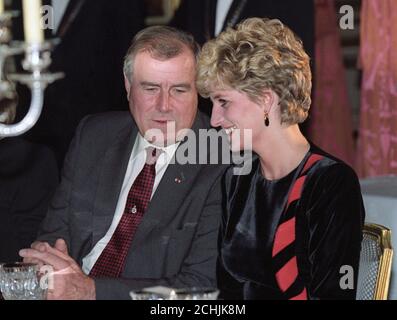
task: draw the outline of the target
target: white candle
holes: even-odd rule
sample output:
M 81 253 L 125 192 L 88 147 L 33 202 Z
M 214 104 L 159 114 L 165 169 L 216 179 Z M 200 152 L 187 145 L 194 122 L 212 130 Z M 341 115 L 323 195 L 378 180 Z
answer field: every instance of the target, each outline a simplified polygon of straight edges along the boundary
M 2 0 L 0 0 L 0 14 L 3 14 L 4 10 L 4 1 Z
M 44 33 L 41 24 L 41 0 L 23 0 L 23 16 L 24 30 L 25 38 L 26 42 L 33 44 L 34 43 L 42 43 L 44 39 Z

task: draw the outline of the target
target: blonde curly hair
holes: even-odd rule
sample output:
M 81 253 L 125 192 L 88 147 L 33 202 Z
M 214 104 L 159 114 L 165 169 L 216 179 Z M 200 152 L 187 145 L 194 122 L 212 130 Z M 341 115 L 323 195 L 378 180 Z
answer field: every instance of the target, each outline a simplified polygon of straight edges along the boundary
M 198 59 L 197 85 L 199 93 L 204 97 L 208 97 L 214 89 L 230 88 L 245 92 L 251 100 L 256 102 L 260 101 L 263 90 L 270 89 L 276 93 L 280 100 L 281 123 L 293 124 L 303 122 L 307 117 L 311 102 L 311 75 L 309 58 L 303 48 L 302 42 L 291 30 L 276 19 L 271 20 L 266 18 L 250 18 L 241 22 L 234 28 L 229 28 L 214 39 L 204 45 Z

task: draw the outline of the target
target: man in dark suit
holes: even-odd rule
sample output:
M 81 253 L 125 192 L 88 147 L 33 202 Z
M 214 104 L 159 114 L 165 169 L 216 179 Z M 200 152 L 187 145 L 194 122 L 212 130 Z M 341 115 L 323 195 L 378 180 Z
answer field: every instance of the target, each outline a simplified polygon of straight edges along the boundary
M 114 110 L 127 110 L 128 106 L 125 102 L 123 91 L 123 82 L 119 75 L 122 69 L 122 60 L 133 36 L 144 27 L 144 21 L 145 13 L 143 0 L 120 0 L 116 1 L 100 0 L 93 1 L 85 0 L 44 0 L 42 5 L 52 5 L 53 29 L 45 29 L 45 38 L 57 38 L 61 41 L 53 50 L 52 57 L 51 71 L 61 71 L 65 73 L 65 77 L 48 86 L 45 95 L 43 111 L 38 122 L 26 135 L 29 140 L 46 144 L 55 152 L 59 165 L 61 166 L 68 147 L 78 124 L 83 117 L 89 114 Z M 26 91 L 25 87 L 21 87 L 19 91 L 21 99 L 18 109 L 18 120 L 24 116 L 30 100 L 30 93 Z M 15 30 L 15 39 L 22 39 L 22 22 L 17 20 L 14 25 L 21 28 Z M 17 10 L 20 5 L 20 1 L 13 1 L 13 5 Z M 62 6 L 66 1 L 68 6 Z
M 213 38 L 230 26 L 234 26 L 241 21 L 247 18 L 254 17 L 266 17 L 279 19 L 298 35 L 302 39 L 305 50 L 308 54 L 311 60 L 312 73 L 314 74 L 314 46 L 315 42 L 314 25 L 314 0 L 210 0 L 181 0 L 181 3 L 170 23 L 171 26 L 190 32 L 201 45 Z M 200 109 L 207 114 L 211 114 L 212 105 L 208 99 L 200 99 Z M 302 124 L 302 130 L 305 131 L 307 124 Z
M 27 260 L 51 264 L 57 272 L 54 281 L 54 289 L 49 291 L 49 299 L 126 299 L 130 290 L 157 285 L 173 287 L 206 287 L 215 285 L 215 267 L 217 255 L 217 235 L 221 209 L 221 194 L 220 179 L 227 166 L 189 163 L 182 165 L 179 160 L 183 150 L 197 150 L 199 143 L 198 134 L 200 129 L 209 127 L 209 120 L 197 110 L 197 92 L 195 86 L 197 45 L 191 36 L 170 27 L 150 27 L 137 34 L 127 54 L 124 66 L 125 84 L 132 116 L 126 112 L 109 113 L 85 118 L 80 124 L 65 162 L 61 184 L 53 200 L 38 242 L 19 253 Z M 146 147 L 162 149 L 155 165 L 155 178 L 149 178 L 149 172 L 141 185 L 146 185 L 154 179 L 152 191 L 145 190 L 139 201 L 134 193 L 149 156 Z M 124 243 L 116 245 L 117 239 L 128 237 L 125 233 L 121 235 L 119 226 L 129 217 L 136 217 L 145 211 L 125 251 Z M 140 201 L 151 193 L 151 199 L 146 209 L 141 209 Z M 115 272 L 116 262 L 120 257 L 124 259 L 120 270 Z M 200 147 L 200 152 L 214 152 L 218 150 L 204 150 Z M 191 127 L 193 136 L 186 132 Z
M 305 50 L 311 58 L 314 58 L 314 0 L 302 0 L 298 1 L 294 0 L 204 0 L 200 1 L 192 0 L 181 0 L 181 3 L 169 25 L 191 32 L 198 43 L 202 44 L 211 39 L 230 26 L 234 26 L 241 21 L 250 17 L 266 17 L 279 19 L 298 35 L 303 41 Z M 225 11 L 222 15 L 221 11 Z
M 46 214 L 49 202 L 55 191 L 58 181 L 58 171 L 54 155 L 47 147 L 31 143 L 19 137 L 0 138 L 0 262 L 11 262 L 19 260 L 18 251 L 27 246 L 37 237 L 39 226 Z M 12 123 L 15 115 L 15 103 L 5 103 L 3 98 L 0 104 L 0 123 L 8 124 Z

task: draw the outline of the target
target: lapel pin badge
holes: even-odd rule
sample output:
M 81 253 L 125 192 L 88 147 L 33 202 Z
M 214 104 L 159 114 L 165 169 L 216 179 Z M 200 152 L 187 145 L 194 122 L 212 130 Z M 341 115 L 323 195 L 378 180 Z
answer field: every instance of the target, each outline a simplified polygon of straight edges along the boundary
M 183 179 L 184 181 L 184 176 L 182 172 L 180 176 L 181 177 L 176 177 L 174 181 L 176 181 L 174 182 L 179 184 L 182 183 Z

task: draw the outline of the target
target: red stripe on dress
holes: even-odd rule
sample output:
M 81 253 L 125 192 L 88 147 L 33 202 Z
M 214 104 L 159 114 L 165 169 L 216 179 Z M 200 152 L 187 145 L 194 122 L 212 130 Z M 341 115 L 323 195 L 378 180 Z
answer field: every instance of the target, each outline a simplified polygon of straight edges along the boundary
M 272 257 L 273 257 L 290 244 L 295 240 L 295 217 L 294 217 L 279 226 L 276 232 L 273 248 Z
M 312 167 L 315 163 L 324 158 L 323 157 L 323 156 L 316 154 L 312 154 L 309 158 L 304 167 L 302 171 L 303 174 L 305 174 L 308 169 Z
M 294 283 L 294 282 L 298 275 L 298 271 L 297 262 L 296 256 L 295 256 L 289 260 L 276 274 L 276 278 L 279 286 L 283 293 L 284 292 Z
M 286 210 L 287 211 L 290 204 L 291 203 L 296 200 L 298 200 L 301 196 L 301 194 L 306 177 L 307 176 L 303 176 L 299 178 L 298 178 L 295 183 L 292 189 L 288 198 Z
M 296 220 L 294 215 L 294 217 L 280 225 L 277 229 L 273 246 L 272 256 L 274 256 L 290 244 L 295 241 L 295 228 Z M 276 274 L 276 280 L 282 292 L 286 292 L 298 277 L 298 268 L 296 256 L 293 256 Z M 288 209 L 290 204 L 294 201 L 300 199 L 306 177 L 307 171 L 317 162 L 324 158 L 323 156 L 316 154 L 312 154 L 307 161 L 301 173 L 301 176 L 296 180 L 288 197 L 287 204 L 284 211 L 285 213 Z M 307 291 L 304 287 L 301 293 L 291 298 L 291 300 L 307 300 Z
M 307 295 L 307 293 L 306 288 L 304 288 L 301 293 L 296 296 L 295 296 L 289 299 L 292 300 L 308 300 Z

